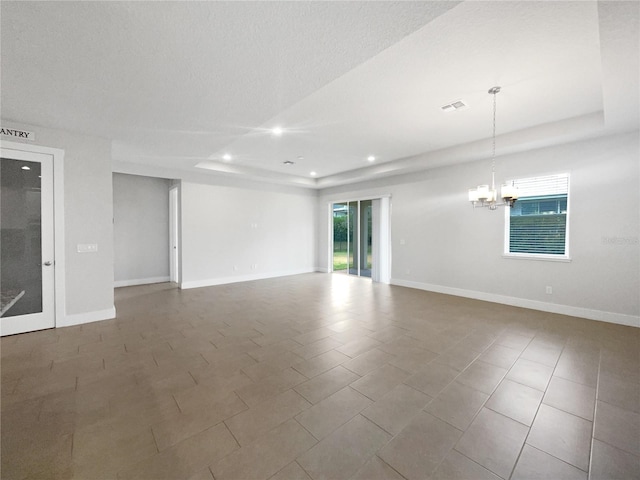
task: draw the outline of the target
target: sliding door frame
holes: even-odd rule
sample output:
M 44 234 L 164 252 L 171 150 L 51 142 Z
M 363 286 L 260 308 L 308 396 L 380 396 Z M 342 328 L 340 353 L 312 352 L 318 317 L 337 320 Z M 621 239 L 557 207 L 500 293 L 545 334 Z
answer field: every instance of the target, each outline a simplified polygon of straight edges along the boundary
M 391 237 L 390 232 L 391 194 L 381 195 L 362 196 L 346 200 L 333 200 L 328 203 L 329 224 L 328 235 L 329 239 L 328 260 L 328 272 L 333 273 L 334 237 L 333 205 L 338 204 L 347 204 L 347 215 L 349 215 L 349 204 L 357 203 L 357 211 L 356 231 L 353 236 L 360 244 L 361 238 L 361 202 L 371 201 L 372 215 L 372 260 L 371 277 L 373 281 L 383 283 L 390 283 L 391 277 Z M 360 251 L 361 245 L 359 245 L 357 259 L 354 254 L 354 260 L 357 264 L 357 277 L 361 276 L 360 260 L 362 255 Z M 349 241 L 347 241 L 347 274 L 351 274 L 349 266 Z M 347 236 L 349 231 L 347 226 Z

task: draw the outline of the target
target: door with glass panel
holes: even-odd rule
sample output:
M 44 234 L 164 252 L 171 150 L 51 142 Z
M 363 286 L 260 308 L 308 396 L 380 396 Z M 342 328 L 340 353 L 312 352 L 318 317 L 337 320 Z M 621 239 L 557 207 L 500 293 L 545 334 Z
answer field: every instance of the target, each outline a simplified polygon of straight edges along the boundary
M 372 200 L 355 201 L 336 203 L 332 204 L 333 234 L 333 260 L 332 271 L 348 273 L 352 275 L 371 277 L 372 263 Z
M 0 154 L 0 290 L 1 297 L 0 334 L 7 335 L 55 327 L 54 302 L 54 248 L 53 159 L 52 155 L 2 148 Z

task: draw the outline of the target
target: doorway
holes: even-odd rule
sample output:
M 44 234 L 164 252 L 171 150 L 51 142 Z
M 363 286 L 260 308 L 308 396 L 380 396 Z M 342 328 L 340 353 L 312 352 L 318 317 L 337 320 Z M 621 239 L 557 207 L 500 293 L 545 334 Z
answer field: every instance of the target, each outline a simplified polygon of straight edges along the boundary
M 55 243 L 54 206 L 54 155 L 42 152 L 50 149 L 17 144 L 16 149 L 5 146 L 10 142 L 3 142 L 0 157 L 0 289 L 1 298 L 0 319 L 0 332 L 2 336 L 55 327 L 56 321 L 56 285 L 58 278 L 56 271 L 56 259 L 62 266 L 62 258 L 55 259 L 59 249 Z
M 372 265 L 372 200 L 359 200 L 355 201 L 335 203 L 332 206 L 333 224 L 333 260 L 332 271 L 341 272 L 364 277 L 371 277 Z
M 332 241 L 331 254 L 331 272 L 344 273 L 356 276 L 371 278 L 375 281 L 388 283 L 390 263 L 389 258 L 389 228 L 388 213 L 389 198 L 379 198 L 331 203 L 331 215 Z
M 179 268 L 179 186 L 173 186 L 169 191 L 169 228 L 170 236 L 169 241 L 170 273 L 170 282 L 176 283 L 180 283 Z

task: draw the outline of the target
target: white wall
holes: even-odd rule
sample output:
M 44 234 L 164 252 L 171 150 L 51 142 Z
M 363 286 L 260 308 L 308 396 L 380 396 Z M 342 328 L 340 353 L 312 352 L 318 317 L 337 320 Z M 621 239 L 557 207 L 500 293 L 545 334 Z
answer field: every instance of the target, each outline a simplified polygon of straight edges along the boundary
M 169 281 L 169 190 L 171 181 L 166 179 L 114 173 L 113 178 L 114 255 L 114 278 L 116 286 L 134 285 Z
M 640 203 L 639 138 L 637 132 L 552 147 L 501 157 L 497 161 L 497 179 L 518 178 L 550 173 L 570 172 L 570 263 L 503 258 L 504 214 L 502 209 L 494 212 L 483 209 L 473 210 L 467 200 L 467 189 L 490 181 L 490 160 L 428 170 L 415 174 L 323 190 L 320 195 L 318 213 L 318 265 L 326 269 L 328 242 L 327 219 L 328 203 L 346 198 L 371 198 L 381 194 L 392 194 L 392 283 L 596 319 L 640 326 L 640 243 Z M 553 295 L 545 294 L 545 286 L 553 286 Z
M 181 193 L 182 239 L 182 288 L 188 288 L 314 271 L 316 252 L 316 192 L 301 190 L 293 194 L 290 188 L 282 193 L 273 188 L 256 189 L 233 186 L 199 184 L 183 181 Z
M 26 143 L 65 150 L 64 165 L 64 190 L 65 274 L 66 318 L 56 320 L 61 324 L 72 324 L 111 318 L 115 315 L 113 291 L 113 248 L 111 150 L 110 142 L 106 139 L 14 122 L 2 119 L 3 127 L 16 128 L 35 132 L 35 141 Z M 77 244 L 98 244 L 98 253 L 77 253 Z

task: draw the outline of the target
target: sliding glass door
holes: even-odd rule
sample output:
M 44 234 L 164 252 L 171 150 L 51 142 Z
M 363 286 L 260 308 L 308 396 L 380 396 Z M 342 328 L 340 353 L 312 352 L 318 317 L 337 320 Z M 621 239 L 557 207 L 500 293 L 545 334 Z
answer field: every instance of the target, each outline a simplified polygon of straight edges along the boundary
M 349 230 L 351 224 L 349 222 L 349 204 L 348 203 L 335 203 L 332 207 L 333 233 L 333 244 L 332 271 L 336 272 L 347 271 L 350 248 L 350 242 L 351 236 Z
M 371 277 L 372 261 L 372 200 L 357 201 L 336 203 L 332 204 L 333 232 L 333 272 L 344 272 L 353 275 Z

